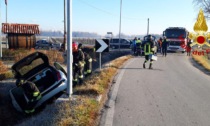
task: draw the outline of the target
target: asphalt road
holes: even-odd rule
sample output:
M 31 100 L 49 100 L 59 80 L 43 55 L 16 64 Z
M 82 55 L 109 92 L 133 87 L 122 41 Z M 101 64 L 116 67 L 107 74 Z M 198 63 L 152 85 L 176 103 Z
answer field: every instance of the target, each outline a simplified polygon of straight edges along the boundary
M 202 72 L 191 64 L 186 54 L 181 54 L 173 53 L 165 57 L 159 56 L 158 61 L 154 62 L 154 70 L 147 69 L 143 69 L 143 65 L 144 57 L 137 57 L 132 59 L 121 69 L 113 89 L 112 90 L 111 98 L 107 105 L 109 106 L 105 113 L 104 118 L 101 125 L 126 126 L 210 126 L 210 77 Z M 147 63 L 147 68 L 149 65 Z

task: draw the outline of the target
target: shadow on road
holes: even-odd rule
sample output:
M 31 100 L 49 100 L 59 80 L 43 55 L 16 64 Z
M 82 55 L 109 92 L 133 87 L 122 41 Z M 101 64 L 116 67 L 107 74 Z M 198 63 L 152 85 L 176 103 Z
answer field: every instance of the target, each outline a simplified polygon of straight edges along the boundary
M 210 75 L 210 71 L 206 69 L 200 64 L 196 62 L 196 61 L 191 58 L 189 60 L 192 65 L 196 68 L 198 69 L 202 72 L 207 75 Z

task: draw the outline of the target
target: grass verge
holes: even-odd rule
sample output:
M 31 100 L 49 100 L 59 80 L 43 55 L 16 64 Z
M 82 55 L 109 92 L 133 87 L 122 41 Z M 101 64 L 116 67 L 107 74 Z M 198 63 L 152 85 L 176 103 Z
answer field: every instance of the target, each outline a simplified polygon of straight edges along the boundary
M 54 125 L 59 125 L 66 126 L 64 125 L 90 126 L 94 126 L 98 124 L 99 115 L 102 108 L 107 98 L 107 93 L 109 90 L 113 76 L 116 74 L 118 68 L 122 66 L 124 62 L 128 60 L 132 56 L 125 56 L 117 59 L 111 62 L 112 66 L 108 67 L 100 72 L 94 74 L 85 81 L 84 85 L 76 87 L 74 90 L 74 94 L 78 94 L 77 101 L 76 99 L 77 104 L 72 106 L 68 103 L 64 103 L 63 106 L 66 106 L 67 109 L 71 111 L 72 112 L 62 113 L 64 112 L 59 112 L 58 116 L 61 118 L 65 118 L 65 120 L 56 121 Z M 96 100 L 97 95 L 98 96 L 101 95 L 102 97 L 100 101 L 100 102 Z M 64 108 L 59 109 L 62 111 L 63 109 Z M 74 113 L 73 115 L 71 114 Z
M 201 65 L 206 69 L 210 71 L 210 60 L 208 59 L 208 55 L 206 54 L 201 56 L 199 55 L 192 55 L 192 57 L 197 63 Z
M 83 85 L 74 88 L 74 92 L 75 96 L 73 96 L 73 99 L 69 100 L 69 101 L 52 104 L 46 106 L 44 110 L 39 113 L 39 114 L 31 116 L 29 119 L 23 121 L 16 126 L 29 125 L 35 125 L 39 126 L 40 125 L 61 126 L 96 126 L 100 123 L 99 122 L 101 111 L 105 102 L 107 99 L 107 94 L 109 91 L 113 77 L 116 73 L 118 69 L 118 68 L 122 66 L 124 62 L 131 58 L 131 56 L 124 56 L 119 58 L 112 61 L 110 67 L 108 67 L 99 72 L 97 72 L 93 73 L 90 77 L 87 77 L 87 79 Z M 101 96 L 101 100 L 99 102 L 97 99 L 98 96 Z

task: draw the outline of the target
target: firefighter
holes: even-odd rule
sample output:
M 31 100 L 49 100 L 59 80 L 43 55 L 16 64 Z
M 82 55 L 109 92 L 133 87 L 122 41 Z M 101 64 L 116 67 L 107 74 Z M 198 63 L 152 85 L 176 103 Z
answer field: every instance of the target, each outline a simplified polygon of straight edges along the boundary
M 89 76 L 92 72 L 92 57 L 88 54 L 90 53 L 90 49 L 85 50 L 87 51 L 82 51 L 84 52 L 85 60 L 84 70 L 84 74 L 85 76 Z M 82 46 L 81 42 L 78 46 L 79 50 L 80 48 L 83 49 Z
M 164 35 L 162 43 L 162 52 L 163 56 L 165 56 L 166 58 L 167 52 L 168 42 L 166 41 L 166 37 Z
M 187 56 L 190 56 L 191 52 L 191 43 L 192 45 L 191 39 L 188 39 L 186 50 L 187 52 Z
M 137 57 L 139 55 L 141 55 L 141 41 L 139 37 L 138 40 L 136 42 L 136 53 Z
M 85 60 L 84 54 L 82 50 L 83 49 L 79 49 L 77 44 L 74 42 L 72 43 L 73 57 L 73 86 L 76 86 L 78 84 L 82 84 L 83 80 L 83 76 L 84 78 L 83 73 L 84 66 L 85 62 L 84 64 L 84 58 Z
M 35 112 L 35 108 L 34 108 L 36 104 L 41 98 L 42 97 L 40 92 L 36 85 L 32 82 L 29 81 L 25 81 L 21 79 L 20 79 L 18 80 L 17 80 L 16 84 L 17 86 L 21 86 L 22 90 L 23 88 L 24 94 L 24 98 L 26 99 L 27 103 L 23 109 L 26 114 L 30 114 L 34 112 Z
M 152 40 L 152 36 L 150 35 L 148 35 L 148 37 L 146 41 L 142 43 L 142 46 L 144 50 L 145 56 L 145 60 L 143 64 L 143 68 L 146 68 L 146 65 L 145 65 L 148 60 L 150 60 L 149 70 L 150 69 L 154 69 L 152 67 L 153 61 L 150 56 L 153 54 L 154 54 L 154 41 Z

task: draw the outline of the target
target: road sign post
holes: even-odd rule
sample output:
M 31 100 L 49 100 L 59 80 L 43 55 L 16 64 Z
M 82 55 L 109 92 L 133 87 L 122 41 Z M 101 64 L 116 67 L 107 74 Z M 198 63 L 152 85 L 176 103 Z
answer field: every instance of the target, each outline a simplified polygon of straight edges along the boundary
M 95 44 L 96 52 L 99 52 L 99 67 L 101 71 L 101 53 L 104 52 L 109 52 L 109 48 L 108 44 L 109 46 L 109 41 L 106 41 L 106 42 L 100 39 L 96 39 Z
M 101 51 L 99 54 L 99 66 L 101 72 Z

